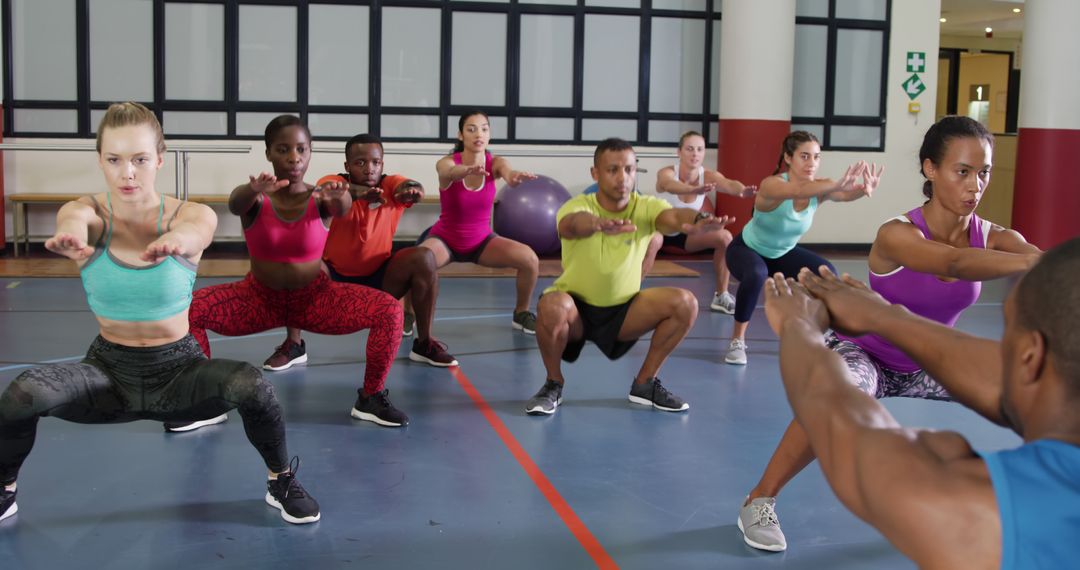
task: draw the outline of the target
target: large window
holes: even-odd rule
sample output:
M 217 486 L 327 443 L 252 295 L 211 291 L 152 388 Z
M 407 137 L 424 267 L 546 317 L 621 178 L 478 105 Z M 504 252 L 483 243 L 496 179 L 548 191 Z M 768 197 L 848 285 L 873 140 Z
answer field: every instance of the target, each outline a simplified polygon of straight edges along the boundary
M 890 0 L 797 0 L 797 9 L 792 114 L 792 126 L 816 133 L 825 148 L 884 150 L 885 90 L 888 49 Z
M 671 144 L 686 129 L 700 130 L 713 140 L 719 104 L 720 0 L 81 0 L 3 0 L 5 135 L 90 137 L 109 102 L 130 99 L 148 104 L 160 113 L 167 135 L 195 138 L 258 138 L 267 119 L 282 112 L 301 115 L 319 138 L 343 138 L 366 130 L 400 142 L 453 139 L 458 115 L 479 108 L 491 116 L 494 139 L 531 143 L 590 143 L 615 134 L 637 143 Z M 879 95 L 887 33 L 887 0 L 800 0 L 796 74 L 795 122 L 820 131 L 826 144 L 858 146 L 880 141 L 883 110 Z M 873 101 L 867 99 L 865 80 L 874 83 Z

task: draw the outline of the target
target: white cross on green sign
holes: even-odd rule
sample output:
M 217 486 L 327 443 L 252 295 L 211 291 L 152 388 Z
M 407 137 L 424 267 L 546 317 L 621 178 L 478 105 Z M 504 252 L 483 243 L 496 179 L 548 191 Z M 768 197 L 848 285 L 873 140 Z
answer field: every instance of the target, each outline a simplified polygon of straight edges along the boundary
M 906 71 L 916 73 L 920 73 L 925 71 L 926 59 L 925 52 L 907 52 L 906 63 Z

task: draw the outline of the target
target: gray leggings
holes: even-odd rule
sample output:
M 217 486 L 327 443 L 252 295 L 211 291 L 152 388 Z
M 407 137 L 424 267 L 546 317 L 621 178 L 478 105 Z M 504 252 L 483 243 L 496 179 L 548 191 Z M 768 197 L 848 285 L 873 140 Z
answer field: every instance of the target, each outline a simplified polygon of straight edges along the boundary
M 16 480 L 19 469 L 33 447 L 38 419 L 47 416 L 88 424 L 129 422 L 142 419 L 185 422 L 213 417 L 238 408 L 248 438 L 273 472 L 285 471 L 288 463 L 283 416 L 272 386 L 256 368 L 244 362 L 206 358 L 194 338 L 189 335 L 179 341 L 158 347 L 132 347 L 115 344 L 97 336 L 81 363 L 43 366 L 25 371 L 12 381 L 0 397 L 0 484 L 9 484 Z
M 826 338 L 827 346 L 843 358 L 859 389 L 877 399 L 892 397 L 906 397 L 935 400 L 952 401 L 951 395 L 922 369 L 912 372 L 900 372 L 884 367 L 861 347 L 851 341 L 839 339 L 835 334 L 830 332 Z

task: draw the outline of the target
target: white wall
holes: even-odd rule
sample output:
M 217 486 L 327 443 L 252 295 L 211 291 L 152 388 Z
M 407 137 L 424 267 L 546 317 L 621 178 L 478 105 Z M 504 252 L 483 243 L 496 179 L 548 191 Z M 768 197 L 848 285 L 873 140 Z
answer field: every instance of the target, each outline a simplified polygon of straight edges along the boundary
M 933 121 L 937 70 L 939 0 L 923 2 L 893 2 L 887 80 L 886 152 L 825 152 L 821 176 L 838 177 L 850 163 L 863 158 L 886 166 L 881 188 L 873 197 L 848 204 L 829 204 L 819 210 L 813 227 L 803 241 L 807 243 L 871 243 L 879 225 L 886 219 L 920 205 L 922 179 L 918 173 L 917 153 L 924 133 Z M 4 152 L 6 193 L 31 192 L 84 193 L 101 191 L 102 181 L 94 152 L 8 152 Z M 176 141 L 194 144 L 250 144 L 253 150 L 247 154 L 192 155 L 189 168 L 189 191 L 194 194 L 227 193 L 251 174 L 268 169 L 261 141 Z M 512 157 L 515 168 L 546 174 L 561 181 L 574 195 L 590 184 L 591 146 L 494 146 L 493 150 L 516 154 L 555 150 L 581 154 L 574 157 Z M 387 170 L 416 178 L 432 193 L 437 187 L 434 164 L 450 145 L 429 143 L 421 144 L 387 143 Z M 927 89 L 918 99 L 924 108 L 916 117 L 907 113 L 908 98 L 900 87 L 906 77 L 904 59 L 908 50 L 928 53 L 926 73 L 920 74 Z M 638 147 L 642 166 L 651 172 L 640 176 L 641 190 L 654 192 L 656 170 L 674 160 L 674 141 L 670 148 Z M 400 233 L 413 234 L 434 222 L 438 208 L 421 205 L 403 219 Z M 322 174 L 341 171 L 343 153 L 315 153 L 309 172 L 312 183 Z M 33 210 L 30 225 L 34 236 L 48 235 L 54 227 L 55 210 L 39 206 Z M 221 208 L 218 236 L 240 237 L 239 221 Z M 158 191 L 173 193 L 174 166 L 170 155 L 158 178 Z M 429 149 L 429 155 L 394 154 L 398 149 Z M 71 144 L 71 140 L 22 139 L 21 142 Z M 316 137 L 316 148 L 339 149 L 343 142 L 319 142 Z M 12 236 L 11 206 L 7 207 L 7 236 Z M 715 150 L 706 157 L 706 164 L 715 164 Z M 748 57 L 753 57 L 753 44 L 747 46 Z
M 871 243 L 879 226 L 886 220 L 920 205 L 923 199 L 921 192 L 923 180 L 919 172 L 918 152 L 924 134 L 934 120 L 938 65 L 940 0 L 919 1 L 892 1 L 891 29 L 886 86 L 886 129 L 885 152 L 825 152 L 822 159 L 821 176 L 837 178 L 852 162 L 862 159 L 886 165 L 879 190 L 871 198 L 849 203 L 830 203 L 818 210 L 813 226 L 804 239 L 804 243 Z M 909 100 L 901 86 L 908 76 L 905 62 L 907 51 L 925 52 L 927 56 L 926 72 L 919 74 L 927 89 L 916 99 L 923 107 L 918 115 L 909 115 L 907 107 Z

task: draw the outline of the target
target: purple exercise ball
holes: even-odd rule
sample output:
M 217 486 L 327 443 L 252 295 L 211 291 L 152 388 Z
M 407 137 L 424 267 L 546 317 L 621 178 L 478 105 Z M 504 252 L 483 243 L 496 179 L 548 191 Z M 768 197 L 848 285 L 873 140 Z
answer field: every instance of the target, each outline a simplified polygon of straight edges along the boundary
M 557 252 L 561 245 L 558 237 L 556 215 L 560 207 L 571 198 L 569 193 L 557 180 L 539 174 L 536 179 L 526 181 L 515 187 L 506 185 L 499 192 L 494 213 L 494 230 L 499 235 L 528 245 L 539 255 L 545 255 Z

